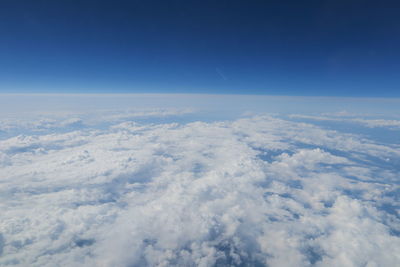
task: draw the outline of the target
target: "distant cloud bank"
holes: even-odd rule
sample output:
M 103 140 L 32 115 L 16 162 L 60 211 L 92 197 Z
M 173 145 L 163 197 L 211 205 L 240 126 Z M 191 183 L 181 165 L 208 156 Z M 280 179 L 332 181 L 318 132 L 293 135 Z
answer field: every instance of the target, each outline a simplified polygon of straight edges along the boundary
M 345 115 L 344 117 L 332 116 L 323 116 L 307 115 L 297 114 L 293 114 L 288 117 L 295 118 L 312 120 L 321 121 L 346 122 L 353 123 L 361 124 L 361 125 L 372 128 L 378 127 L 399 128 L 400 128 L 400 120 L 376 119 L 370 119 L 352 118 L 348 118 L 349 115 Z

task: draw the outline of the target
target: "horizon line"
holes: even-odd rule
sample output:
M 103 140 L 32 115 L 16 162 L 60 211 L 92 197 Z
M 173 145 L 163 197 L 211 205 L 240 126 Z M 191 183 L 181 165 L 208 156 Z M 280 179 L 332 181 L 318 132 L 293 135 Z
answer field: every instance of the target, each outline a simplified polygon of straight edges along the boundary
M 249 94 L 231 93 L 227 94 L 221 93 L 115 93 L 105 92 L 99 93 L 95 92 L 91 93 L 64 93 L 66 92 L 58 93 L 46 93 L 36 92 L 4 93 L 0 92 L 0 96 L 160 96 L 208 96 L 219 96 L 240 97 L 238 96 L 247 97 L 256 97 L 289 98 L 301 98 L 324 99 L 361 99 L 366 100 L 370 99 L 391 100 L 400 100 L 400 95 L 399 97 L 377 96 L 341 96 L 319 95 L 286 95 L 264 94 Z

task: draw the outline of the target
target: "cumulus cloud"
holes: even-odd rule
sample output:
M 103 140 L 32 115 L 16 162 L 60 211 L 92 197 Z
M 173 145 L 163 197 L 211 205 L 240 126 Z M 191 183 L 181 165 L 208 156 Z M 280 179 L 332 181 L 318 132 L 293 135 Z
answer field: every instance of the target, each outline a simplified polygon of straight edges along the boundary
M 136 120 L 141 120 L 159 118 L 159 119 L 173 117 L 178 117 L 194 113 L 194 109 L 184 108 L 160 108 L 156 109 L 143 109 L 139 110 L 131 109 L 117 110 L 101 109 L 89 112 L 53 111 L 55 112 L 34 112 L 31 114 L 24 113 L 15 115 L 14 117 L 7 117 L 0 119 L 0 138 L 3 136 L 9 137 L 17 135 L 22 132 L 31 134 L 53 132 L 64 132 L 74 130 L 78 130 L 86 128 L 98 128 L 118 123 Z
M 22 135 L 0 140 L 0 265 L 33 266 L 335 266 L 394 266 L 400 262 L 399 169 L 400 150 L 396 145 L 380 144 L 357 135 L 323 129 L 309 124 L 290 121 L 268 116 L 258 116 L 223 122 L 161 123 L 146 124 L 130 121 L 118 121 L 126 115 L 122 114 L 115 124 L 102 128 L 80 128 L 61 133 L 46 132 L 38 135 Z M 82 122 L 71 120 L 72 124 Z

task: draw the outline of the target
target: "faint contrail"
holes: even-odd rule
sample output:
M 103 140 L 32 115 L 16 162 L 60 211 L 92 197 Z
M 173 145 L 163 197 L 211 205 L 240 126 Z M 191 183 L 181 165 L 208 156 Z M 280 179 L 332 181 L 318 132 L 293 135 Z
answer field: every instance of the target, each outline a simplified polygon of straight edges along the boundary
M 226 81 L 227 79 L 227 77 L 223 74 L 219 68 L 216 68 L 216 72 L 219 74 L 222 79 Z

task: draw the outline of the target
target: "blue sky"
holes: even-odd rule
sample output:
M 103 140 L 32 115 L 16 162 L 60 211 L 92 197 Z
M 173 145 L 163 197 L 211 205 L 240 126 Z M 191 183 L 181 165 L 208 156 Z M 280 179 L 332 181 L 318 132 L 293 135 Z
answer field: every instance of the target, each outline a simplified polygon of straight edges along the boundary
M 0 4 L 0 92 L 9 93 L 186 93 L 241 94 L 392 97 L 400 97 L 400 30 L 399 3 L 384 1 L 309 1 L 182 1 L 19 1 L 4 0 Z

